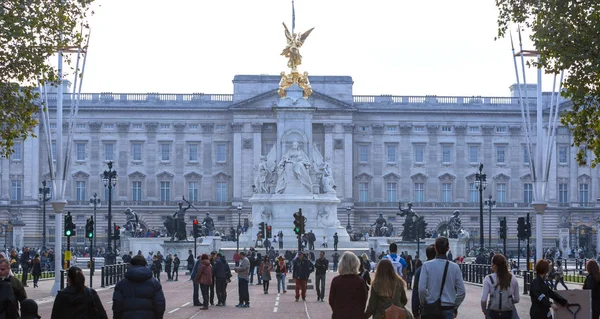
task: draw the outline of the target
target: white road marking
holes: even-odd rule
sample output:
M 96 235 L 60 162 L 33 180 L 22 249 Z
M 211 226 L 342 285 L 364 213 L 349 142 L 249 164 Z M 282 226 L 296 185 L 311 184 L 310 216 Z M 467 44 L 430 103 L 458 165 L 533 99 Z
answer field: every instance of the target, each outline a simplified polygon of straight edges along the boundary
M 50 296 L 48 297 L 46 297 L 35 300 L 38 305 L 53 302 L 55 298 L 56 297 Z
M 107 304 L 112 304 L 113 302 L 114 301 L 111 301 L 107 302 Z
M 175 312 L 179 310 L 181 308 L 176 308 L 168 312 L 170 314 Z
M 306 301 L 304 301 L 305 308 L 305 312 L 307 316 L 307 319 L 310 319 L 310 316 L 308 310 Z
M 188 302 L 184 304 L 180 307 L 184 307 L 190 304 L 192 302 Z
M 275 306 L 278 306 L 279 305 L 279 301 L 276 301 L 275 304 Z
M 278 312 L 278 307 L 274 307 L 273 312 Z

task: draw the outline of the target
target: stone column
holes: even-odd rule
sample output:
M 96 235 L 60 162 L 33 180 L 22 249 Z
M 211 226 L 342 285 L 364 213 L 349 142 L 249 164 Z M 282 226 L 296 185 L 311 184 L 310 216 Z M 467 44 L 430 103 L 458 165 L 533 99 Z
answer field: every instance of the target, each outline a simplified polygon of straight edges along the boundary
M 411 194 L 412 185 L 410 185 L 414 182 L 410 179 L 411 173 L 411 165 L 407 165 L 404 163 L 413 163 L 412 153 L 413 149 L 413 145 L 411 144 L 410 135 L 413 129 L 411 124 L 402 124 L 399 126 L 400 134 L 400 142 L 398 150 L 400 155 L 399 159 L 400 167 L 400 174 L 402 178 L 406 178 L 408 182 L 408 187 L 400 187 L 400 194 L 399 200 L 405 200 L 414 201 L 413 194 Z
M 156 134 L 159 124 L 156 122 L 146 122 L 145 126 L 147 134 L 147 138 L 145 148 L 145 158 L 144 162 L 146 167 L 146 173 L 148 177 L 144 180 L 145 184 L 145 188 L 146 198 L 149 200 L 155 200 L 159 198 L 156 174 L 157 174 L 157 161 L 158 147 L 156 139 Z
M 233 201 L 239 201 L 242 197 L 242 177 L 245 172 L 243 168 L 242 149 L 242 132 L 244 123 L 235 122 L 232 123 L 233 141 L 232 145 L 233 161 Z
M 89 154 L 90 162 L 90 174 L 89 178 L 90 188 L 90 194 L 93 194 L 95 192 L 99 195 L 102 200 L 104 200 L 104 187 L 101 181 L 100 173 L 104 171 L 104 167 L 100 166 L 104 163 L 100 157 L 101 152 L 100 151 L 101 146 L 100 143 L 100 131 L 102 126 L 102 122 L 88 122 L 88 126 L 90 130 Z M 92 159 L 99 159 L 97 160 L 90 160 Z
M 186 124 L 181 122 L 177 123 L 173 123 L 173 127 L 175 131 L 173 145 L 173 153 L 172 151 L 173 161 L 172 159 L 173 166 L 172 166 L 174 175 L 173 182 L 174 198 L 178 197 L 180 194 L 187 197 L 188 195 L 186 191 L 187 189 L 186 181 L 184 176 L 186 163 L 188 163 L 189 157 L 186 158 L 187 152 L 186 152 L 185 129 Z
M 262 123 L 251 123 L 252 131 L 252 136 L 253 150 L 252 165 L 259 164 L 262 153 Z M 243 189 L 243 193 L 247 192 L 251 195 L 253 191 L 252 186 L 254 183 L 254 179 L 255 173 L 254 171 L 250 174 L 252 182 L 248 185 L 244 185 L 244 187 L 248 187 L 248 190 Z M 270 150 L 266 150 L 267 154 L 263 154 L 266 156 Z
M 452 159 L 455 164 L 454 165 L 459 168 L 464 172 L 468 172 L 465 175 L 471 174 L 468 164 L 467 156 L 466 152 L 469 148 L 466 146 L 465 135 L 467 129 L 467 125 L 463 124 L 453 126 L 456 138 L 455 152 L 456 156 Z M 454 200 L 460 200 L 465 202 L 469 202 L 468 193 L 468 188 L 466 180 L 463 178 L 457 178 L 455 184 L 456 182 L 455 196 Z
M 115 161 L 119 173 L 118 186 L 113 191 L 114 200 L 121 199 L 127 199 L 127 196 L 129 180 L 127 175 L 128 169 L 128 165 L 130 161 L 130 153 L 129 151 L 131 147 L 129 140 L 127 138 L 130 126 L 130 122 L 117 122 L 117 127 L 119 139 L 118 140 L 115 151 L 116 156 Z
M 7 158 L 2 158 L 0 161 L 1 165 L 0 174 L 1 178 L 0 193 L 0 200 L 6 200 L 6 201 L 10 200 L 10 195 L 9 197 L 10 192 L 9 169 L 9 161 L 11 161 Z
M 202 178 L 201 195 L 202 200 L 211 200 L 215 197 L 213 184 L 214 180 L 212 177 L 213 173 L 212 169 L 213 165 L 213 157 L 212 155 L 213 143 L 214 123 L 201 123 L 202 133 L 202 175 L 207 177 L 206 178 Z
M 440 153 L 440 146 L 438 140 L 439 125 L 435 125 L 429 124 L 427 128 L 429 139 L 426 149 L 425 162 L 426 174 L 429 176 L 436 176 L 440 174 L 440 160 L 438 157 L 438 153 Z M 435 201 L 433 202 L 441 201 L 441 187 L 439 179 L 435 178 L 429 178 L 427 181 L 426 201 Z
M 353 159 L 353 134 L 354 124 L 349 123 L 347 124 L 343 124 L 344 132 L 344 150 L 345 154 L 344 165 L 344 198 L 348 200 L 352 200 L 353 196 L 353 168 L 354 164 Z
M 384 183 L 382 175 L 383 166 L 383 162 L 386 157 L 384 153 L 383 140 L 383 134 L 384 126 L 381 124 L 372 124 L 372 136 L 373 140 L 371 153 L 372 171 L 374 176 L 373 181 L 374 194 L 373 201 L 378 202 L 383 202 L 387 200 L 384 195 Z
M 40 147 L 39 146 L 39 137 L 29 137 L 23 143 L 23 155 L 24 189 L 23 199 L 30 200 L 37 202 L 38 188 L 40 183 L 39 164 L 40 156 L 27 156 L 24 154 L 39 154 Z M 34 135 L 39 136 L 39 129 L 37 126 L 34 130 Z
M 334 123 L 325 123 L 323 124 L 324 128 L 324 155 L 323 153 L 324 158 L 330 158 L 333 163 L 333 154 L 334 156 L 333 149 L 333 136 L 335 125 Z

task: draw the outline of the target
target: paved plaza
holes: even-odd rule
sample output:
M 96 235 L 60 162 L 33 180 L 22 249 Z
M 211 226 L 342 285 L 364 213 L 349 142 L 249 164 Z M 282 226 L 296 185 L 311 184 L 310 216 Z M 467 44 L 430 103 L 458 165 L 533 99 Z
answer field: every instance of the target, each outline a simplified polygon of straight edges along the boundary
M 182 272 L 178 282 L 168 282 L 163 278 L 162 282 L 167 304 L 165 318 L 197 318 L 208 315 L 214 318 L 239 318 L 242 314 L 245 319 L 258 318 L 264 318 L 269 314 L 281 314 L 293 318 L 322 319 L 331 318 L 331 309 L 327 301 L 329 288 L 332 278 L 338 274 L 328 270 L 325 302 L 317 302 L 315 290 L 308 290 L 306 302 L 294 302 L 294 291 L 289 291 L 285 294 L 277 294 L 276 281 L 272 281 L 268 295 L 263 294 L 262 285 L 253 285 L 249 286 L 250 294 L 250 309 L 242 309 L 234 307 L 238 302 L 237 280 L 235 275 L 228 287 L 227 307 L 211 307 L 206 312 L 192 305 L 192 284 Z M 467 297 L 459 309 L 459 318 L 469 319 L 482 317 L 480 308 L 481 286 L 476 284 L 465 283 Z M 32 283 L 27 290 L 28 296 L 39 303 L 39 314 L 44 318 L 49 318 L 52 308 L 54 298 L 49 295 L 53 280 L 40 281 L 39 288 L 32 288 Z M 112 299 L 113 287 L 98 288 L 100 283 L 99 271 L 94 278 L 94 285 L 110 318 L 112 318 Z M 531 302 L 529 295 L 521 295 L 521 302 L 516 305 L 521 318 L 528 318 L 529 309 Z M 567 284 L 570 289 L 581 289 L 581 285 L 575 284 Z M 522 292 L 522 279 L 519 279 L 520 291 Z M 89 273 L 86 273 L 86 284 L 89 280 Z M 409 306 L 411 291 L 409 291 Z M 311 277 L 314 281 L 314 273 Z

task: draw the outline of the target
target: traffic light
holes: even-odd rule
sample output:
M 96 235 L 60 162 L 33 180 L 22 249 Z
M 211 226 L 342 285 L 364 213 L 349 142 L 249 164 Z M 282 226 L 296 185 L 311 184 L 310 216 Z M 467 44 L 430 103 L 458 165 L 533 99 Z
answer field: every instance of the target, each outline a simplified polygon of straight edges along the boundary
M 502 239 L 506 239 L 507 237 L 507 232 L 506 217 L 503 217 L 500 221 L 500 238 Z
M 69 212 L 68 211 L 66 216 L 65 216 L 64 235 L 68 237 L 74 236 L 75 234 L 75 224 L 73 224 L 72 219 L 71 213 Z
M 518 224 L 518 239 L 520 240 L 524 240 L 526 237 L 526 233 L 525 218 L 523 217 L 519 217 L 517 222 Z
M 120 239 L 120 226 L 119 226 L 116 224 L 114 224 L 114 234 L 113 236 L 114 240 Z
M 266 232 L 265 231 L 265 226 L 266 226 L 265 222 L 261 222 L 260 224 L 259 222 L 259 233 L 262 234 L 263 239 L 264 237 Z
M 199 223 L 197 219 L 194 219 L 193 222 L 193 236 L 196 240 L 198 237 L 202 237 L 200 235 L 200 228 Z
M 525 233 L 526 238 L 531 238 L 531 220 L 528 215 L 526 226 L 526 230 Z
M 302 232 L 303 228 L 303 224 L 304 220 L 302 215 L 301 212 L 295 212 L 293 216 L 294 216 L 294 230 L 295 234 L 300 235 L 304 232 Z
M 94 236 L 94 223 L 93 218 L 91 218 L 87 220 L 86 225 L 86 238 L 92 239 Z
M 272 227 L 271 225 L 267 225 L 266 228 L 266 238 L 271 238 L 272 236 Z

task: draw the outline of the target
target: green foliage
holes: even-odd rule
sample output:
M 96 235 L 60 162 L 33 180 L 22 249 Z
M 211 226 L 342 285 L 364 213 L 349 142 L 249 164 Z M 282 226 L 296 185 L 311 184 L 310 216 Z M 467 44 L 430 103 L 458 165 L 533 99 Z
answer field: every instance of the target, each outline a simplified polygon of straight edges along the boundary
M 531 31 L 530 37 L 541 56 L 540 65 L 549 73 L 556 74 L 565 69 L 566 78 L 563 82 L 562 96 L 569 99 L 572 104 L 570 109 L 562 113 L 561 123 L 570 127 L 573 133 L 575 146 L 581 147 L 576 159 L 580 165 L 585 165 L 587 161 L 584 149 L 590 149 L 595 155 L 591 164 L 594 168 L 600 161 L 600 99 L 600 2 L 595 0 L 495 0 L 499 10 L 498 23 L 498 37 L 505 36 L 510 26 L 516 24 Z
M 49 63 L 49 59 L 61 49 L 79 48 L 86 40 L 81 32 L 82 24 L 90 10 L 90 6 L 93 0 L 73 0 L 51 1 L 21 0 L 0 0 L 0 154 L 5 157 L 11 154 L 15 139 L 24 139 L 33 135 L 33 131 L 38 122 L 35 116 L 39 109 L 36 100 L 39 96 L 36 89 L 38 80 L 43 84 L 58 84 L 57 69 Z M 67 65 L 71 62 L 68 56 L 65 60 Z

